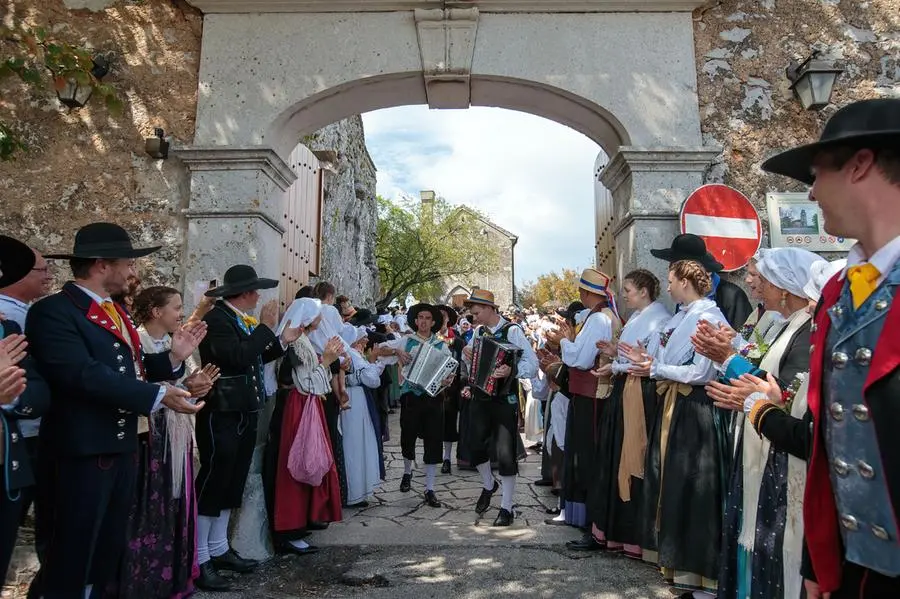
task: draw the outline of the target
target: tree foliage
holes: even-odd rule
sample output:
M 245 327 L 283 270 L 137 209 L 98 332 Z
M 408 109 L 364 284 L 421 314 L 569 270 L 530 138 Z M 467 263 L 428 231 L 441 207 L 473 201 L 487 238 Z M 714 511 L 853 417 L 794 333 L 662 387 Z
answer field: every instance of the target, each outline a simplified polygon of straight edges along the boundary
M 522 305 L 527 307 L 548 308 L 564 307 L 574 301 L 579 299 L 579 290 L 578 283 L 581 275 L 576 270 L 567 268 L 558 273 L 554 271 L 540 276 L 534 281 L 525 282 L 520 293 Z
M 499 263 L 499 248 L 490 244 L 477 222 L 480 213 L 469 208 L 470 212 L 457 208 L 440 197 L 423 206 L 418 200 L 404 199 L 393 201 L 378 196 L 378 216 L 376 246 L 376 256 L 381 285 L 381 297 L 377 303 L 379 307 L 388 306 L 394 299 L 407 297 L 408 292 L 421 299 L 433 299 L 441 296 L 443 281 L 450 277 L 463 277 L 495 270 Z
M 91 86 L 93 95 L 101 96 L 109 110 L 116 115 L 124 108 L 113 87 L 102 83 L 94 74 L 94 57 L 91 51 L 62 41 L 50 38 L 44 29 L 18 30 L 0 26 L 0 37 L 3 54 L 0 58 L 0 81 L 14 76 L 36 89 L 46 89 L 48 81 L 55 91 L 61 91 L 71 79 L 81 86 Z M 0 119 L 0 160 L 14 159 L 16 153 L 26 149 L 25 144 L 17 134 L 15 124 Z

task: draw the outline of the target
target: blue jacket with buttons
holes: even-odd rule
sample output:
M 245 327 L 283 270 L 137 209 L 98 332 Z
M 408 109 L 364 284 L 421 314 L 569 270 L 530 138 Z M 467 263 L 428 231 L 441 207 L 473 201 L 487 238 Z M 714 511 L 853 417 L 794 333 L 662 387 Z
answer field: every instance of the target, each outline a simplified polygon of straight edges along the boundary
M 25 326 L 30 351 L 50 390 L 50 406 L 40 425 L 41 450 L 57 456 L 81 457 L 137 451 L 137 415 L 149 415 L 157 398 L 160 386 L 139 379 L 135 363 L 142 360 L 146 381 L 164 381 L 180 378 L 185 367 L 173 372 L 168 352 L 144 355 L 137 340 L 135 356 L 124 337 L 135 329 L 126 313 L 124 319 L 128 332 L 119 331 L 101 308 L 73 283 L 67 283 L 60 292 L 38 301 L 29 311 Z

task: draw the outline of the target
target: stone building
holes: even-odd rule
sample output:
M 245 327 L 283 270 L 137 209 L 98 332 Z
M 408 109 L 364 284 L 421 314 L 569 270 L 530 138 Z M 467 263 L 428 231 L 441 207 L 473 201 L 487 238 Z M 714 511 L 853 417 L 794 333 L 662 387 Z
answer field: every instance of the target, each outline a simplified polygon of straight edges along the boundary
M 475 288 L 487 289 L 494 293 L 496 303 L 504 310 L 516 303 L 515 290 L 515 247 L 518 240 L 517 236 L 466 207 L 462 206 L 458 210 L 469 217 L 468 226 L 476 227 L 479 233 L 485 236 L 491 245 L 498 248 L 499 252 L 497 268 L 493 272 L 481 273 L 458 277 L 452 277 L 443 282 L 442 302 L 459 308 Z

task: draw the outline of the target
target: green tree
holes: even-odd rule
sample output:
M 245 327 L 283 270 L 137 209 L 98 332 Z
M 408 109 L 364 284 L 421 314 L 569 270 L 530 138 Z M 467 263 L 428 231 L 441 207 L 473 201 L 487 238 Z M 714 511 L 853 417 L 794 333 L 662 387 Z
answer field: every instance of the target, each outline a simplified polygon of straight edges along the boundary
M 475 222 L 480 213 L 473 210 L 471 214 L 461 211 L 442 198 L 423 204 L 416 200 L 392 201 L 378 196 L 378 217 L 376 243 L 376 256 L 381 285 L 381 296 L 377 303 L 377 307 L 385 307 L 395 299 L 404 298 L 411 292 L 416 298 L 431 299 L 439 297 L 442 291 L 441 285 L 446 278 L 467 276 L 496 269 L 499 263 L 499 249 L 489 243 Z
M 26 30 L 0 26 L 0 82 L 9 77 L 17 77 L 23 82 L 36 89 L 45 89 L 48 78 L 56 92 L 63 90 L 69 81 L 74 81 L 80 86 L 91 86 L 92 93 L 103 97 L 109 110 L 115 114 L 121 112 L 123 106 L 113 87 L 102 83 L 94 74 L 94 61 L 91 51 L 49 37 L 44 29 Z M 16 153 L 27 148 L 17 133 L 17 123 L 0 118 L 0 160 L 12 160 Z
M 578 284 L 580 275 L 576 270 L 567 268 L 558 273 L 554 271 L 541 275 L 533 282 L 529 281 L 524 284 L 521 291 L 521 304 L 527 307 L 548 308 L 563 307 L 574 301 L 579 299 L 579 289 Z

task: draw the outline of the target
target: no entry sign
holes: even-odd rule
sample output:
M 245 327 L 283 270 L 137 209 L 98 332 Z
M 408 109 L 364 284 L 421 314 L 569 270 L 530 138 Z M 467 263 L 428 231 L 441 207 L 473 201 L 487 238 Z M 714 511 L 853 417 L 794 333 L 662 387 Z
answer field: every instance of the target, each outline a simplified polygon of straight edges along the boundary
M 759 216 L 749 199 L 738 191 L 725 185 L 712 184 L 700 187 L 689 196 L 681 210 L 681 233 L 691 233 L 703 238 L 709 251 L 717 261 L 723 264 L 725 272 L 742 268 L 759 249 L 762 231 Z

